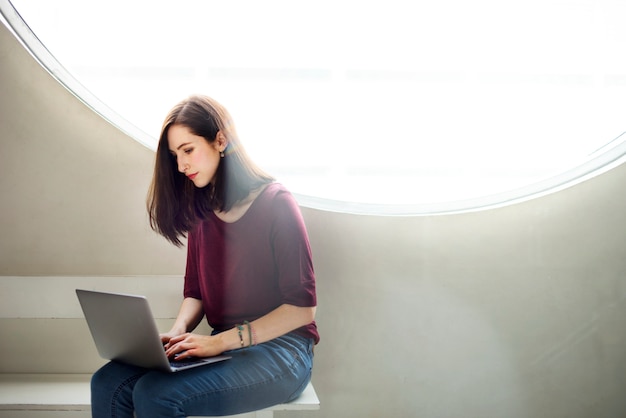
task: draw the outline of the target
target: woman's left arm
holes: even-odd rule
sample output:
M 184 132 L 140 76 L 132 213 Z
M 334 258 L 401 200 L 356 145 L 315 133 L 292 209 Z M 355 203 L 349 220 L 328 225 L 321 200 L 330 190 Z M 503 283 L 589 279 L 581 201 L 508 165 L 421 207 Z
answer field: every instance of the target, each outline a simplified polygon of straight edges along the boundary
M 257 344 L 269 341 L 310 323 L 315 319 L 316 307 L 300 307 L 288 304 L 283 304 L 265 315 L 251 322 L 252 331 L 248 331 L 248 326 L 243 326 L 240 339 L 237 327 L 213 336 L 206 336 L 188 333 L 172 338 L 167 353 L 170 357 L 177 353 L 181 353 L 180 359 L 193 356 L 204 357 L 217 355 L 227 351 L 248 347 L 253 344 Z M 250 333 L 254 340 L 250 341 Z
M 287 304 L 283 304 L 274 310 L 252 322 L 251 325 L 254 331 L 254 336 L 256 344 L 272 340 L 298 328 L 309 324 L 315 320 L 316 307 L 300 307 Z M 249 343 L 248 339 L 244 339 L 244 344 Z
M 243 349 L 253 344 L 257 344 L 269 341 L 288 333 L 298 328 L 309 324 L 315 319 L 316 307 L 300 307 L 287 304 L 283 304 L 267 314 L 251 322 L 254 341 L 250 342 L 250 333 L 245 325 L 241 334 L 243 339 Z M 237 328 L 236 327 L 228 331 L 221 333 L 215 337 L 221 337 L 224 351 L 242 348 L 241 339 Z

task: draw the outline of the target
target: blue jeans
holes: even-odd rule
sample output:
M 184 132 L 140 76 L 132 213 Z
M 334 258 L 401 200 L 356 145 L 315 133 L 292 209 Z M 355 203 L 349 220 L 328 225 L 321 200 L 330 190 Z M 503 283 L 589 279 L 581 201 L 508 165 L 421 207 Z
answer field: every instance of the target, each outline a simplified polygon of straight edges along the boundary
M 301 394 L 311 378 L 313 355 L 313 340 L 291 333 L 274 340 L 245 349 L 227 352 L 233 359 L 174 373 L 152 371 L 115 362 L 109 362 L 94 374 L 91 381 L 92 418 L 115 417 L 133 417 L 133 410 L 138 418 L 146 417 L 153 418 L 163 417 L 210 416 L 231 415 L 253 411 L 293 400 Z

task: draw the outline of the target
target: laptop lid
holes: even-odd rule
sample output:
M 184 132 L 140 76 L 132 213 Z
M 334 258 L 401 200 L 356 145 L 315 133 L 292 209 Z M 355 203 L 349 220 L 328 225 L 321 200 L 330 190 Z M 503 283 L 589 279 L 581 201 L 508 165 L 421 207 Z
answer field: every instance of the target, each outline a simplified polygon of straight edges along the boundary
M 193 361 L 170 361 L 165 354 L 156 325 L 147 300 L 144 296 L 113 293 L 76 289 L 76 293 L 98 352 L 102 358 L 121 362 L 145 368 L 172 372 L 217 362 L 231 358 L 223 355 L 214 357 L 193 359 Z

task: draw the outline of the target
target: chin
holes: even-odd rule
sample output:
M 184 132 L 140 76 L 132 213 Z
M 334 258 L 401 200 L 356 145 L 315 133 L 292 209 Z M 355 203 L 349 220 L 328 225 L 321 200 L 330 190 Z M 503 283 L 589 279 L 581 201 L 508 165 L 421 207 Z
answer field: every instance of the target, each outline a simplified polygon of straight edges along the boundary
M 193 183 L 195 187 L 200 189 L 205 188 L 211 184 L 212 183 L 208 182 L 197 181 Z

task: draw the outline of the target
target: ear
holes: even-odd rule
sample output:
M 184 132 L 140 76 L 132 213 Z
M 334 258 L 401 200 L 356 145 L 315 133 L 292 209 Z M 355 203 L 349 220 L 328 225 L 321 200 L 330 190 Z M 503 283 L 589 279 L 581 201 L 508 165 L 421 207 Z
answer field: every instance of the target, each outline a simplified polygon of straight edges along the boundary
M 218 151 L 223 152 L 226 148 L 228 144 L 228 141 L 226 137 L 222 132 L 220 129 L 217 134 L 214 143 L 214 145 Z

